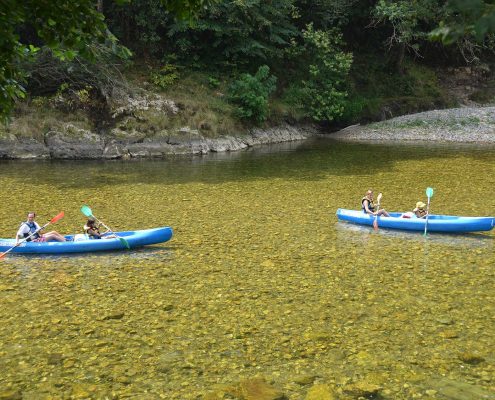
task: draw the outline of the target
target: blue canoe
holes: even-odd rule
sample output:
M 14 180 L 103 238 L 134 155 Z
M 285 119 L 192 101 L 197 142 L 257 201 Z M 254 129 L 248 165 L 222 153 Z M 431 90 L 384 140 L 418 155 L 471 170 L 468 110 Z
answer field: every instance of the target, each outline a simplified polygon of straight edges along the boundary
M 495 222 L 495 217 L 471 217 L 440 215 L 432 215 L 428 216 L 428 232 L 439 232 L 460 233 L 484 231 L 489 231 L 494 228 Z M 417 218 L 401 218 L 402 213 L 390 213 L 390 217 L 379 216 L 377 220 L 379 228 L 384 228 L 405 230 L 412 231 L 424 231 L 426 220 Z M 344 221 L 356 224 L 372 226 L 375 218 L 359 210 L 338 209 L 336 213 L 338 219 Z
M 74 234 L 65 236 L 68 241 L 64 242 L 54 242 L 54 241 L 38 243 L 39 242 L 24 242 L 11 251 L 12 253 L 35 254 L 53 254 L 76 253 L 118 250 L 123 250 L 128 248 L 118 238 L 90 240 L 92 239 L 74 241 Z M 120 237 L 125 239 L 131 249 L 147 245 L 162 243 L 170 240 L 173 234 L 172 228 L 168 227 L 162 227 L 158 228 L 132 231 L 114 232 Z M 15 246 L 15 239 L 0 239 L 0 252 L 4 252 Z

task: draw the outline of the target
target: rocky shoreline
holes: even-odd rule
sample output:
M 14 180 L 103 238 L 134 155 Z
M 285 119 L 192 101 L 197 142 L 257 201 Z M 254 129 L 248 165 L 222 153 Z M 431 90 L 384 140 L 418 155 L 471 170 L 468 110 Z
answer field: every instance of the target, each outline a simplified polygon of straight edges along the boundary
M 306 139 L 317 134 L 318 130 L 313 126 L 297 126 L 285 125 L 264 129 L 252 129 L 248 134 L 241 137 L 226 136 L 212 139 L 201 136 L 198 132 L 183 127 L 177 134 L 167 136 L 148 138 L 109 138 L 69 125 L 64 132 L 53 131 L 46 134 L 42 142 L 33 138 L 18 138 L 13 135 L 7 138 L 0 138 L 0 159 L 109 159 L 156 158 L 163 158 L 176 155 L 199 155 L 211 152 L 225 152 L 242 150 L 257 145 L 286 142 Z
M 354 125 L 333 133 L 329 136 L 336 139 L 355 141 L 417 141 L 440 142 L 485 143 L 495 143 L 495 107 L 465 107 L 441 110 L 435 110 L 393 118 L 388 120 L 367 125 Z
M 204 137 L 196 130 L 184 127 L 172 134 L 165 134 L 148 137 L 136 134 L 122 135 L 113 131 L 106 135 L 100 135 L 69 123 L 65 125 L 63 129 L 46 133 L 42 139 L 19 137 L 12 134 L 0 138 L 0 159 L 109 159 L 165 158 L 176 155 L 202 155 L 212 152 L 233 152 L 259 145 L 303 140 L 313 136 L 324 136 L 334 139 L 356 141 L 410 141 L 484 143 L 495 143 L 495 107 L 464 107 L 452 109 L 430 111 L 397 117 L 392 119 L 367 125 L 354 125 L 330 134 L 322 134 L 317 126 L 311 125 L 300 126 L 287 124 L 264 129 L 259 128 L 250 130 L 247 134 L 240 136 L 226 136 L 215 138 Z

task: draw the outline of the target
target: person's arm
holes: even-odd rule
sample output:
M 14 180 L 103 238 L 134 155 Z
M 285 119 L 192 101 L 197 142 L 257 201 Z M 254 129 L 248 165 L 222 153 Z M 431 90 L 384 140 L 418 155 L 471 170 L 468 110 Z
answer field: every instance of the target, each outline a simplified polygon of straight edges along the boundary
M 110 231 L 107 227 L 103 233 L 100 233 L 99 228 L 103 225 L 100 223 L 98 223 L 97 228 L 98 229 L 98 233 L 102 236 L 108 233 L 109 231 L 110 233 Z
M 98 230 L 97 229 L 93 229 L 91 228 L 87 230 L 89 235 L 94 237 L 97 238 L 101 238 L 101 236 Z
M 16 245 L 18 244 L 20 240 L 24 238 L 24 235 L 28 229 L 28 227 L 23 223 L 18 230 L 16 234 Z

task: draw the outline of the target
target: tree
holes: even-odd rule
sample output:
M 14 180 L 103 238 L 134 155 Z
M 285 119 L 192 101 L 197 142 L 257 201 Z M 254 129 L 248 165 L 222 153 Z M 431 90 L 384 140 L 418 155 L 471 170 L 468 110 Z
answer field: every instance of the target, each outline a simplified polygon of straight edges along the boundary
M 180 22 L 170 28 L 170 36 L 177 45 L 177 52 L 184 59 L 196 58 L 211 65 L 214 61 L 218 64 L 227 64 L 239 66 L 249 64 L 252 71 L 259 66 L 260 62 L 267 63 L 280 58 L 283 48 L 287 47 L 291 39 L 299 33 L 292 20 L 293 0 L 273 0 L 268 2 L 263 0 L 244 0 L 242 1 L 227 1 L 219 3 L 202 12 L 195 24 L 191 26 Z
M 313 23 L 314 28 L 317 29 L 325 30 L 337 27 L 341 27 L 349 23 L 355 8 L 360 5 L 357 4 L 359 0 L 295 0 L 295 6 L 299 15 L 298 21 L 298 25 L 302 31 L 308 24 Z
M 352 62 L 352 54 L 341 51 L 343 44 L 342 34 L 336 29 L 327 31 L 315 30 L 310 23 L 303 32 L 303 45 L 295 45 L 292 57 L 298 59 L 300 64 L 299 69 L 303 74 L 300 84 L 296 79 L 294 84 L 288 89 L 290 100 L 301 108 L 306 115 L 317 121 L 331 121 L 343 114 L 347 96 L 346 81 Z
M 132 2 L 121 6 L 117 4 L 108 2 L 105 6 L 104 11 L 106 18 L 107 24 L 112 33 L 116 35 L 123 44 L 130 49 L 139 57 L 141 56 L 145 58 L 152 57 L 158 59 L 162 58 L 165 52 L 169 52 L 171 47 L 168 43 L 167 31 L 173 22 L 174 16 L 165 8 L 160 0 L 133 0 Z
M 460 40 L 466 36 L 473 36 L 478 42 L 482 42 L 488 35 L 495 33 L 495 5 L 493 1 L 475 0 L 451 0 L 447 2 L 445 15 L 440 22 L 438 27 L 430 33 L 433 39 L 439 39 L 446 44 L 451 44 Z
M 390 33 L 386 41 L 386 45 L 389 50 L 396 50 L 396 65 L 398 70 L 402 72 L 404 58 L 407 50 L 417 56 L 420 56 L 420 48 L 421 42 L 428 40 L 428 35 L 431 30 L 440 19 L 442 8 L 440 2 L 443 0 L 379 0 L 372 12 L 373 21 L 371 25 L 385 24 L 390 27 Z
M 23 85 L 26 75 L 19 67 L 20 63 L 24 62 L 35 55 L 42 44 L 51 49 L 56 57 L 62 60 L 70 60 L 79 55 L 89 59 L 95 59 L 95 54 L 91 51 L 96 47 L 88 45 L 94 42 L 101 42 L 114 38 L 108 34 L 103 15 L 96 9 L 102 5 L 92 0 L 65 0 L 49 1 L 27 0 L 0 0 L 0 117 L 7 117 L 10 113 L 16 100 L 25 96 L 25 89 Z M 214 0 L 161 0 L 165 7 L 180 18 L 191 18 Z M 126 0 L 114 0 L 118 3 L 122 3 Z

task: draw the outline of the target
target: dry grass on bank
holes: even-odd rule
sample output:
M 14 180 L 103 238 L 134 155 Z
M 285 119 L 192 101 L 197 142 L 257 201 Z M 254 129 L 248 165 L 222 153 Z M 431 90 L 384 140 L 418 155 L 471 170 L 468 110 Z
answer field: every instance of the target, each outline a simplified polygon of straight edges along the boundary
M 77 111 L 69 113 L 60 111 L 50 105 L 46 99 L 40 99 L 36 99 L 27 101 L 18 104 L 10 121 L 7 125 L 0 125 L 0 137 L 6 137 L 13 135 L 19 138 L 32 138 L 42 142 L 46 133 L 53 131 L 60 131 L 69 123 L 80 129 L 89 130 L 93 130 L 93 125 L 83 111 Z
M 169 85 L 160 87 L 151 83 L 150 77 L 154 69 L 148 66 L 136 66 L 126 73 L 127 78 L 135 85 L 145 88 L 175 102 L 181 111 L 175 116 L 156 116 L 148 118 L 148 123 L 173 131 L 185 126 L 197 131 L 205 137 L 215 137 L 223 135 L 236 135 L 243 134 L 246 130 L 242 123 L 234 116 L 234 108 L 226 100 L 226 95 L 228 82 L 200 72 L 178 72 L 181 77 Z

